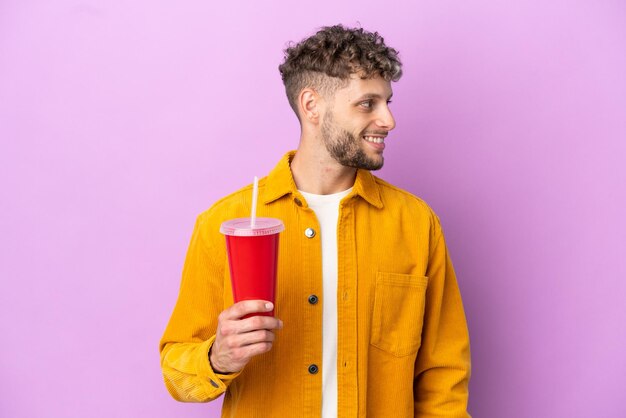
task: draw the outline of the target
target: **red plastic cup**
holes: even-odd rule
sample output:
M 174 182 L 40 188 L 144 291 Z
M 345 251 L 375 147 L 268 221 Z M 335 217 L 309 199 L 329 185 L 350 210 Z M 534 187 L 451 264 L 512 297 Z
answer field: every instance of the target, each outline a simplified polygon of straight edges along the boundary
M 250 218 L 237 218 L 221 223 L 220 232 L 225 235 L 233 295 L 235 302 L 246 300 L 267 300 L 275 304 L 277 264 L 279 239 L 279 233 L 284 230 L 284 225 L 281 220 L 273 218 L 256 218 L 254 227 L 251 226 Z M 274 309 L 269 312 L 259 313 L 254 315 L 274 316 Z M 253 315 L 246 315 L 245 318 Z

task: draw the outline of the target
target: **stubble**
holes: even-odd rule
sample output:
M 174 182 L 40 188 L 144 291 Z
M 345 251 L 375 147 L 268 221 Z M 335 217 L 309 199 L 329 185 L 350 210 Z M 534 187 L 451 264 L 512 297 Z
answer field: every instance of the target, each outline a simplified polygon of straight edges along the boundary
M 331 156 L 342 165 L 357 168 L 369 170 L 377 170 L 383 167 L 384 161 L 382 154 L 379 161 L 369 158 L 361 147 L 361 137 L 357 138 L 349 132 L 338 126 L 334 122 L 334 117 L 331 109 L 324 115 L 321 127 L 321 131 L 322 139 L 327 150 Z

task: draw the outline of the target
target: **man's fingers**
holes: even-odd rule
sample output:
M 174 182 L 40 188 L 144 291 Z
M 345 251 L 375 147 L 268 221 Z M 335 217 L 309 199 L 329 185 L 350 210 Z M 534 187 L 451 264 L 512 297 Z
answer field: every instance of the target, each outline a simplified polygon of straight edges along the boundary
M 218 335 L 222 337 L 230 336 L 239 334 L 243 334 L 259 330 L 267 330 L 282 329 L 283 325 L 282 321 L 274 317 L 260 316 L 253 316 L 249 318 L 238 320 L 232 320 L 222 323 L 218 329 Z
M 282 321 L 274 317 L 262 316 L 255 316 L 238 321 L 238 333 L 242 333 L 254 331 L 259 330 L 269 330 L 278 329 L 282 328 Z
M 224 319 L 232 320 L 239 319 L 248 314 L 254 313 L 267 312 L 273 310 L 273 305 L 270 301 L 256 300 L 247 300 L 236 303 L 229 308 L 223 312 L 224 316 Z
M 245 356 L 251 358 L 254 356 L 270 351 L 272 347 L 272 342 L 261 342 L 242 347 L 241 349 Z
M 254 344 L 267 342 L 271 343 L 275 340 L 275 335 L 272 331 L 266 330 L 257 330 L 259 331 L 250 332 L 243 334 L 237 335 L 237 346 L 242 347 Z

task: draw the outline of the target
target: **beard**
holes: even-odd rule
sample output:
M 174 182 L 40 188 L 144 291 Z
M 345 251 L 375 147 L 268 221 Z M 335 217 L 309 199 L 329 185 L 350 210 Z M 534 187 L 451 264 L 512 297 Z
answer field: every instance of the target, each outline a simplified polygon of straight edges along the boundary
M 367 156 L 367 155 L 361 147 L 361 137 L 357 138 L 348 131 L 335 124 L 333 114 L 330 109 L 325 115 L 321 127 L 321 133 L 324 144 L 331 157 L 342 165 L 360 169 L 375 170 L 382 168 L 384 161 L 382 154 L 378 161 Z

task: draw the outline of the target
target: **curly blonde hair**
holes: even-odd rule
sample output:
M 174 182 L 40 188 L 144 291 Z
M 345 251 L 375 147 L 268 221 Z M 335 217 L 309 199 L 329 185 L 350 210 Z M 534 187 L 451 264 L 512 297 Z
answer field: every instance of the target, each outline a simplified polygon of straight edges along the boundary
M 313 88 L 325 97 L 331 97 L 337 89 L 346 86 L 352 74 L 358 74 L 364 79 L 379 76 L 388 81 L 398 81 L 402 74 L 402 66 L 396 50 L 384 44 L 384 39 L 376 32 L 368 32 L 361 28 L 346 28 L 341 25 L 321 27 L 315 35 L 307 38 L 296 44 L 290 43 L 284 51 L 284 62 L 278 67 L 286 90 L 286 94 L 290 105 L 299 118 L 297 102 L 297 97 L 301 90 L 307 87 Z

